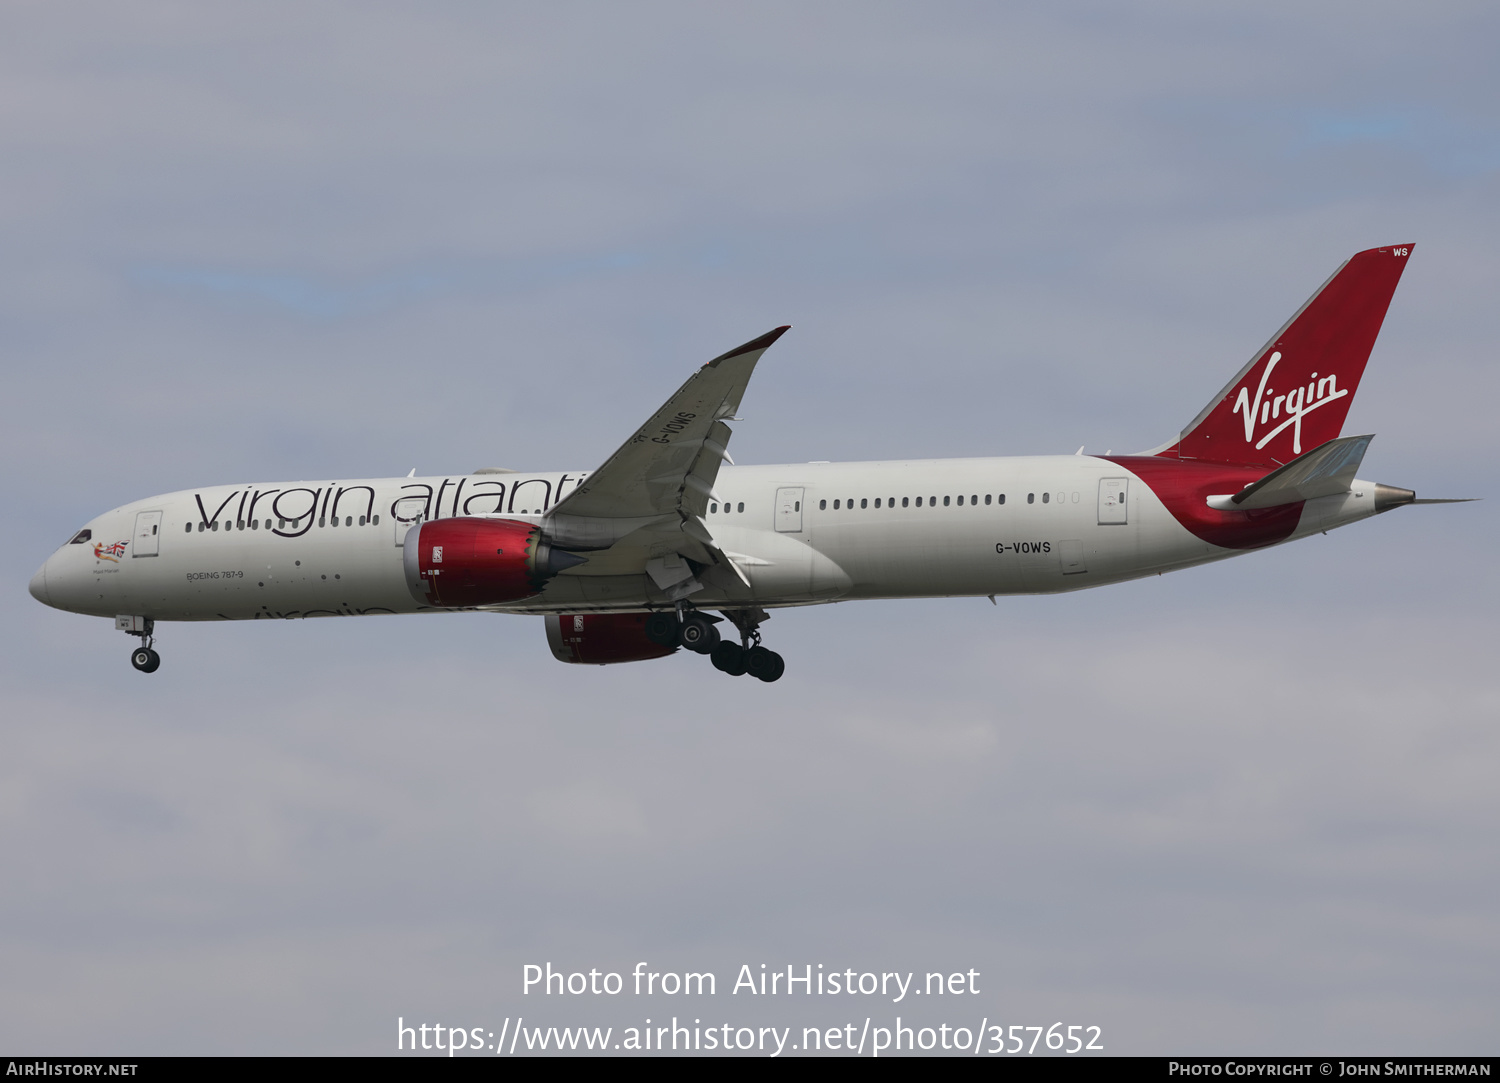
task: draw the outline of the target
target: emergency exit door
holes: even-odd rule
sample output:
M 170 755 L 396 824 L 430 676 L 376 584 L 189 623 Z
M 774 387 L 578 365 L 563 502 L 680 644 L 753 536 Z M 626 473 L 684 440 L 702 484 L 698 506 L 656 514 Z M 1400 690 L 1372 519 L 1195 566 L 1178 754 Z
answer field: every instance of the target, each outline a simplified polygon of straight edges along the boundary
M 137 513 L 132 546 L 132 557 L 154 557 L 159 554 L 160 530 L 163 512 L 158 511 L 145 511 Z
M 427 507 L 427 497 L 409 497 L 398 500 L 393 508 L 394 536 L 395 547 L 404 547 L 404 541 L 408 532 L 423 520 Z
M 775 530 L 779 532 L 802 532 L 802 504 L 804 489 L 800 487 L 789 487 L 777 489 L 775 504 Z
M 1128 511 L 1128 478 L 1106 478 L 1100 480 L 1098 498 L 1098 525 L 1121 525 L 1127 523 Z

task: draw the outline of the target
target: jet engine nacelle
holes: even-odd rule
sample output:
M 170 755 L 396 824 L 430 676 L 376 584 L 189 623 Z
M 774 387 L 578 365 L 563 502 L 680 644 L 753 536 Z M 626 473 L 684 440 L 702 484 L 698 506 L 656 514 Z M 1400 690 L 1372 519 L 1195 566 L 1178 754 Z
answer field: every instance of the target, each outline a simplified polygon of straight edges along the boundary
M 600 665 L 645 660 L 670 655 L 678 649 L 674 646 L 663 646 L 648 639 L 645 633 L 646 612 L 619 614 L 577 614 L 547 615 L 545 619 L 548 641 L 555 657 L 563 662 Z
M 549 547 L 539 526 L 521 521 L 457 517 L 421 523 L 411 529 L 405 537 L 403 558 L 408 588 L 420 604 L 446 608 L 489 606 L 518 600 L 540 593 L 547 580 L 563 569 L 583 562 L 583 558 Z

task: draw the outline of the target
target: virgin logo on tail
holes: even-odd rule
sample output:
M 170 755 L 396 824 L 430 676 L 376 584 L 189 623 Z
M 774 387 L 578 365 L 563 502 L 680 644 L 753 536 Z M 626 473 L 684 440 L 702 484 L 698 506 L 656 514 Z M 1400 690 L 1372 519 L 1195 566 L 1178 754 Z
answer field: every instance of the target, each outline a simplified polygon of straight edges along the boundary
M 1171 457 L 1269 467 L 1280 464 L 1339 435 L 1412 245 L 1404 245 L 1356 252 L 1235 375 L 1172 443 L 1157 453 Z
M 1303 418 L 1313 411 L 1350 394 L 1349 390 L 1338 388 L 1336 373 L 1321 377 L 1315 371 L 1307 384 L 1280 395 L 1266 385 L 1283 354 L 1278 351 L 1272 353 L 1264 370 L 1253 403 L 1247 387 L 1240 388 L 1232 413 L 1243 414 L 1245 442 L 1254 444 L 1256 450 L 1262 450 L 1268 442 L 1289 427 L 1293 428 L 1293 454 L 1302 454 L 1301 433 Z M 1255 443 L 1256 425 L 1264 426 L 1281 420 Z

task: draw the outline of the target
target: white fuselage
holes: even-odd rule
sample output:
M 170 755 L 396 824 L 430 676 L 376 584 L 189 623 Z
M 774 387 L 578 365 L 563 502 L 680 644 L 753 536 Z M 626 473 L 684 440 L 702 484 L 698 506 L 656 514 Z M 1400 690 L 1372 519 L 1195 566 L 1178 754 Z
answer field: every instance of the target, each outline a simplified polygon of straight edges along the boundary
M 845 599 L 1050 593 L 1120 581 L 1236 555 L 1243 548 L 1222 548 L 1189 532 L 1141 477 L 1109 459 L 1078 455 L 722 468 L 704 523 L 750 584 L 723 574 L 708 577 L 690 602 L 700 608 L 801 605 Z M 539 524 L 586 473 L 481 475 L 226 486 L 172 493 L 122 506 L 90 521 L 88 542 L 62 545 L 33 580 L 32 592 L 53 607 L 100 616 L 135 614 L 158 620 L 260 619 L 436 611 L 415 600 L 403 572 L 403 541 L 414 523 L 458 516 L 507 518 Z M 494 609 L 529 613 L 627 611 L 667 605 L 667 597 L 639 567 L 605 550 L 550 580 L 539 594 Z M 1373 484 L 1356 481 L 1348 493 L 1306 502 L 1287 541 L 1374 515 Z

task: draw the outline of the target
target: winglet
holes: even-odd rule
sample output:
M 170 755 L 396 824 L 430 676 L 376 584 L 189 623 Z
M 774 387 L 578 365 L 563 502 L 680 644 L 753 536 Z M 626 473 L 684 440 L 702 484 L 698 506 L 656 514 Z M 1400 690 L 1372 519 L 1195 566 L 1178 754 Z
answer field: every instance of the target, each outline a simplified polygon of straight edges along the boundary
M 705 367 L 715 366 L 720 362 L 749 353 L 766 349 L 774 343 L 789 329 L 791 325 L 782 325 L 763 335 L 717 357 L 706 363 Z

